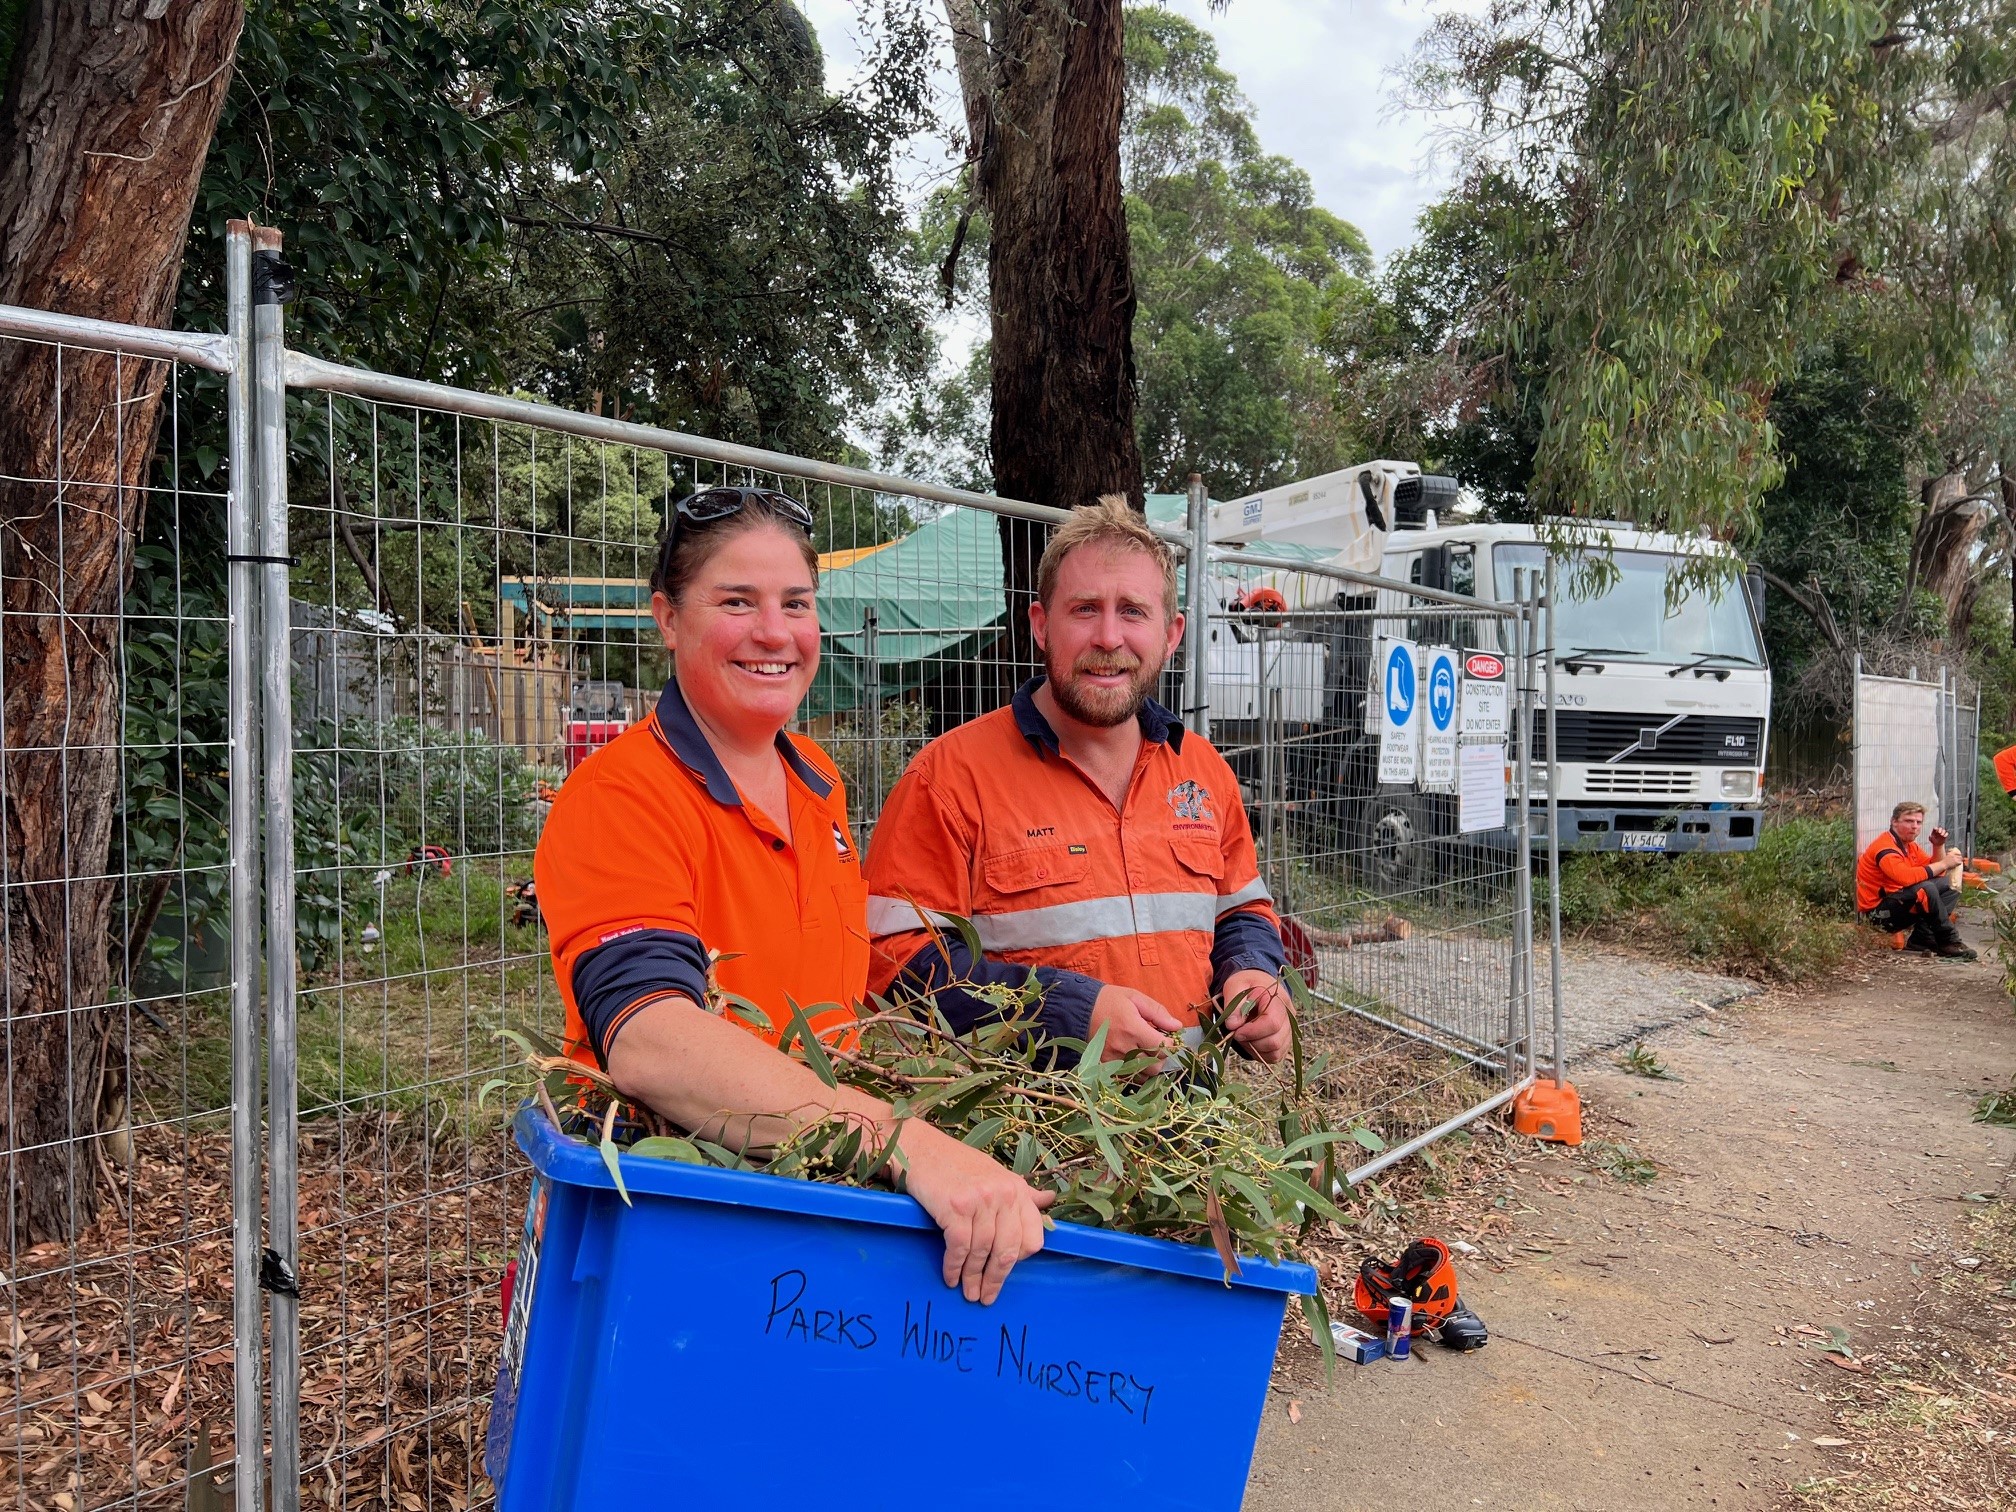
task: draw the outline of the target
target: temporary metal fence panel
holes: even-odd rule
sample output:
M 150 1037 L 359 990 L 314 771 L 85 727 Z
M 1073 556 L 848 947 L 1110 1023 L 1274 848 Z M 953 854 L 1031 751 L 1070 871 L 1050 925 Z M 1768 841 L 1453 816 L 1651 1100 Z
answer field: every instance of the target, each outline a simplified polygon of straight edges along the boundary
M 0 1250 L 0 1344 L 9 1401 L 0 1411 L 0 1505 L 28 1509 L 213 1506 L 232 1493 L 243 1512 L 258 1506 L 260 1393 L 258 1256 L 256 790 L 246 694 L 252 639 L 249 529 L 245 332 L 199 338 L 0 306 L 0 603 L 8 649 L 0 679 L 0 782 L 8 815 L 0 861 L 0 971 L 6 999 L 0 1153 L 6 1224 Z M 242 254 L 227 269 L 234 291 L 247 277 Z
M 58 650 L 100 646 L 117 717 L 100 740 L 75 741 L 84 699 L 25 715 L 8 691 L 0 784 L 59 795 L 48 818 L 72 844 L 37 851 L 10 830 L 6 852 L 8 1266 L 4 1275 L 17 1452 L 0 1460 L 19 1506 L 191 1505 L 227 1483 L 239 1507 L 428 1508 L 487 1504 L 482 1421 L 502 1335 L 499 1292 L 523 1211 L 525 1172 L 484 1089 L 519 1063 L 507 1030 L 557 1031 L 561 1009 L 529 879 L 549 798 L 583 757 L 649 711 L 670 671 L 647 586 L 662 520 L 688 490 L 723 483 L 776 486 L 812 504 L 821 569 L 822 669 L 800 721 L 836 758 L 864 844 L 895 780 L 928 738 L 999 705 L 1038 667 L 1023 600 L 1004 589 L 1004 551 L 1030 570 L 1058 511 L 536 404 L 361 372 L 285 351 L 276 239 L 233 225 L 227 337 L 190 337 L 0 310 L 0 340 L 44 350 L 30 393 L 58 439 L 94 436 L 93 472 L 63 461 L 0 482 L 8 522 L 111 510 L 123 599 L 64 599 L 82 572 L 8 570 L 9 642 L 26 615 Z M 1150 500 L 1150 520 L 1185 556 L 1183 600 L 1197 612 L 1159 696 L 1214 732 L 1247 785 L 1266 875 L 1284 914 L 1307 933 L 1332 1107 L 1376 1144 L 1357 1180 L 1506 1100 L 1533 1072 L 1532 938 L 1523 781 L 1515 777 L 1512 827 L 1459 835 L 1453 776 L 1396 786 L 1365 773 L 1369 649 L 1383 637 L 1499 655 L 1529 703 L 1539 664 L 1533 612 L 1216 549 L 1188 565 L 1207 518 L 1201 486 Z M 79 413 L 66 381 L 110 363 L 122 402 Z M 1240 587 L 1283 581 L 1296 608 L 1269 618 L 1231 607 Z M 84 968 L 109 931 L 127 965 L 105 982 Z M 69 966 L 23 985 L 32 940 Z M 88 801 L 111 817 L 110 863 L 86 821 Z M 148 394 L 163 404 L 161 439 L 141 434 Z M 1403 919 L 1408 939 L 1365 937 Z M 164 529 L 137 529 L 142 499 Z
M 1928 678 L 1877 676 L 1863 669 L 1858 660 L 1854 676 L 1852 749 L 1853 807 L 1857 856 L 1889 825 L 1895 804 L 1908 800 L 1926 804 L 1928 827 L 1946 827 L 1955 842 L 1971 855 L 1978 813 L 1979 692 L 1965 676 L 1942 668 Z
M 1292 945 L 1324 1011 L 1304 1036 L 1328 1061 L 1319 1085 L 1336 1116 L 1359 1125 L 1375 1154 L 1350 1174 L 1366 1180 L 1397 1157 L 1507 1101 L 1533 1074 L 1531 892 L 1521 784 L 1509 770 L 1522 754 L 1507 745 L 1508 710 L 1517 688 L 1532 692 L 1542 662 L 1529 605 L 1506 606 L 1315 567 L 1269 568 L 1253 553 L 1219 553 L 1206 593 L 1211 605 L 1206 641 L 1211 731 L 1243 782 L 1263 868 Z M 1466 753 L 1488 760 L 1506 798 L 1502 819 L 1466 833 L 1461 779 Z M 1463 731 L 1464 687 L 1472 668 L 1501 692 L 1488 732 L 1481 716 Z M 1393 767 L 1382 710 L 1389 702 L 1407 707 L 1406 771 Z

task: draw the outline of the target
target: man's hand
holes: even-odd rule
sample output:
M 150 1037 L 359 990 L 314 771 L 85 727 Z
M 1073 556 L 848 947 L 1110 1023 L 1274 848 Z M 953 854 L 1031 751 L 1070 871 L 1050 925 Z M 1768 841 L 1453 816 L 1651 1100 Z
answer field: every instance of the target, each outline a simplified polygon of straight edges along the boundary
M 1128 987 L 1110 984 L 1103 987 L 1094 1001 L 1088 1029 L 1088 1039 L 1102 1027 L 1107 1029 L 1101 1060 L 1110 1061 L 1145 1052 L 1166 1056 L 1175 1052 L 1174 1036 L 1180 1034 L 1182 1023 L 1166 1008 L 1147 994 Z
M 1941 827 L 1935 827 L 1929 834 L 1929 847 L 1934 853 L 1938 853 L 1945 847 L 1950 836 L 1948 831 Z
M 960 1288 L 967 1300 L 991 1305 L 1015 1263 L 1043 1249 L 1044 1231 L 1040 1210 L 1054 1202 L 1055 1192 L 1040 1192 L 998 1162 L 916 1118 L 904 1123 L 899 1143 L 908 1191 L 942 1229 L 945 1241 L 943 1274 L 946 1285 Z
M 1233 973 L 1223 984 L 1222 995 L 1233 1040 L 1247 1047 L 1262 1061 L 1275 1064 L 1285 1056 L 1292 1042 L 1291 1012 L 1292 1002 L 1289 992 L 1279 979 L 1261 970 L 1246 970 Z

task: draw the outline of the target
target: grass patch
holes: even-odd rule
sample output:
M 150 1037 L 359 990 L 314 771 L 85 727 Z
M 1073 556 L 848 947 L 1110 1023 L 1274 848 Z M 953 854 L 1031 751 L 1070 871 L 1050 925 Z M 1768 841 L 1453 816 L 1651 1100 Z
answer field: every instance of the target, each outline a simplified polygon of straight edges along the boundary
M 1559 868 L 1563 926 L 1587 934 L 1657 940 L 1676 953 L 1754 977 L 1798 982 L 1819 979 L 1838 969 L 1869 932 L 1855 920 L 1851 892 L 1854 860 L 1851 828 L 1846 820 L 1796 818 L 1766 827 L 1754 852 L 1660 856 L 1617 853 L 1568 855 Z M 1536 912 L 1545 908 L 1546 877 L 1535 877 Z
M 1999 903 L 1993 908 L 1992 919 L 1996 940 L 1997 954 L 2002 966 L 2004 992 L 2016 1000 L 2016 903 Z
M 451 873 L 395 868 L 383 883 L 362 872 L 344 876 L 346 926 L 317 969 L 300 975 L 296 1019 L 298 1104 L 303 1122 L 367 1114 L 394 1126 L 436 1135 L 497 1115 L 475 1109 L 475 1088 L 517 1061 L 516 1053 L 496 1039 L 501 1029 L 530 1023 L 557 1032 L 561 1009 L 551 981 L 546 939 L 535 923 L 517 924 L 517 899 L 506 889 L 529 869 L 530 856 L 455 862 Z M 215 991 L 174 1000 L 170 1035 L 151 1034 L 135 1053 L 135 1083 L 139 1103 L 154 1116 L 223 1120 L 230 1105 L 230 995 Z M 366 950 L 365 926 L 376 927 L 380 939 Z

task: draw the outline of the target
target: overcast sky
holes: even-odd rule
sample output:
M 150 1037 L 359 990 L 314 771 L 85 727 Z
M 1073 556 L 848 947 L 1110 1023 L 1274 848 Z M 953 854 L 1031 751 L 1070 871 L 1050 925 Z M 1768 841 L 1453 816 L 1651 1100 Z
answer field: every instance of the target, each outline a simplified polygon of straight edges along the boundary
M 1318 204 L 1359 226 L 1381 260 L 1412 241 L 1415 216 L 1449 183 L 1448 167 L 1433 160 L 1421 125 L 1393 105 L 1393 74 L 1430 20 L 1430 0 L 1233 0 L 1221 15 L 1212 16 L 1204 0 L 1168 0 L 1169 8 L 1197 22 L 1217 38 L 1222 63 L 1237 77 L 1252 106 L 1264 148 L 1294 160 L 1311 175 Z M 830 84 L 843 87 L 860 63 L 855 0 L 802 0 L 826 51 Z M 945 154 L 940 144 L 918 144 L 918 177 L 943 169 Z M 943 50 L 941 74 L 945 108 L 955 118 L 949 47 Z

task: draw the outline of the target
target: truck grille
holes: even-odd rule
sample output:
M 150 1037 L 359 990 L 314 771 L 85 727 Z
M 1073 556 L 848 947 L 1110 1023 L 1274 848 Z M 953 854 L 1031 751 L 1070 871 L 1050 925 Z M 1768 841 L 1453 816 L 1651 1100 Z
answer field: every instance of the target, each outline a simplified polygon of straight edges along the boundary
M 1655 735 L 1666 719 L 1654 713 L 1595 711 L 1561 709 L 1556 715 L 1556 741 L 1561 762 L 1604 763 L 1630 749 L 1630 759 L 1694 765 L 1755 766 L 1762 765 L 1764 726 L 1762 719 L 1731 716 L 1688 715 L 1670 729 Z M 1534 713 L 1535 757 L 1544 759 L 1547 750 L 1545 710 Z
M 1686 768 L 1593 767 L 1584 774 L 1584 789 L 1591 796 L 1642 797 L 1690 797 L 1695 793 L 1698 773 Z

